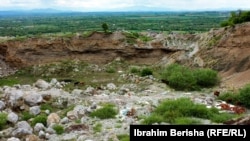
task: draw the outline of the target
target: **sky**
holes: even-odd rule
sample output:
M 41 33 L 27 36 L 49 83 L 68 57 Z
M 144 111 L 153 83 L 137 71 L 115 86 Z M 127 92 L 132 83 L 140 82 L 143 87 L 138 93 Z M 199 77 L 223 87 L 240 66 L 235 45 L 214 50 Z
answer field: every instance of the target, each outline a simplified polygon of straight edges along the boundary
M 187 11 L 218 10 L 250 10 L 250 0 L 0 0 L 0 11 L 7 10 L 20 10 L 45 9 L 49 8 L 61 10 L 82 11 L 149 11 L 147 10 L 154 11 Z

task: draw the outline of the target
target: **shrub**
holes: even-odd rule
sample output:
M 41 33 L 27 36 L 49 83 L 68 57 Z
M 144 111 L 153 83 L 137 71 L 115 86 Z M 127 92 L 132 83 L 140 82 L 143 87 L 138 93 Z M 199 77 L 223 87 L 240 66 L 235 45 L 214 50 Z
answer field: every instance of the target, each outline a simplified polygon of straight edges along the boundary
M 166 100 L 162 101 L 158 107 L 156 107 L 156 108 L 150 116 L 144 119 L 143 124 L 149 124 L 165 122 L 176 124 L 195 124 L 199 122 L 188 118 L 198 118 L 209 119 L 214 122 L 223 122 L 233 118 L 232 117 L 236 115 L 234 115 L 226 113 L 220 114 L 218 109 L 214 108 L 209 108 L 211 109 L 206 108 L 206 106 L 201 104 L 197 104 L 193 103 L 190 99 L 186 98 L 180 98 L 176 100 Z
M 91 117 L 97 117 L 101 119 L 115 118 L 114 117 L 116 116 L 117 112 L 114 108 L 114 105 L 107 104 L 105 105 L 101 108 L 96 110 L 91 113 L 90 114 Z
M 185 125 L 196 124 L 201 124 L 201 121 L 197 119 L 186 117 L 180 117 L 175 119 L 175 124 Z
M 146 68 L 142 69 L 142 70 L 140 74 L 142 77 L 146 76 L 153 75 L 153 73 L 151 69 L 149 68 Z
M 108 67 L 106 70 L 107 73 L 115 73 L 116 71 L 117 70 L 113 67 Z
M 130 70 L 130 73 L 132 73 L 136 74 L 140 72 L 140 69 L 136 67 L 132 67 Z
M 236 104 L 240 104 L 245 107 L 250 108 L 250 84 L 248 84 L 242 88 L 237 91 L 239 92 L 228 92 L 221 94 L 218 98 L 218 99 L 223 100 L 229 103 Z
M 240 101 L 239 98 L 239 94 L 238 94 L 231 92 L 225 92 L 227 93 L 223 93 L 219 95 L 218 99 L 225 101 L 228 103 L 236 104 Z
M 196 84 L 202 87 L 211 87 L 217 85 L 219 81 L 218 73 L 216 71 L 209 69 L 198 69 L 194 71 L 194 75 L 197 81 Z
M 200 90 L 201 87 L 210 87 L 214 86 L 219 83 L 219 78 L 216 71 L 214 71 L 210 69 L 193 69 L 177 64 L 172 64 L 163 69 L 163 70 L 161 73 L 161 79 L 165 81 L 171 87 L 177 90 L 188 90 L 186 91 L 193 90 Z
M 49 103 L 43 103 L 45 104 L 41 104 L 40 109 L 43 110 L 49 110 L 51 112 L 53 109 L 51 104 Z
M 59 133 L 59 135 L 64 133 L 64 127 L 62 125 L 56 124 L 53 126 L 53 128 L 56 132 L 58 135 Z
M 240 103 L 248 108 L 250 108 L 250 84 L 247 85 L 243 87 L 243 88 L 239 90 L 239 101 Z
M 27 111 L 23 111 L 25 112 L 22 112 L 21 117 L 22 120 L 28 121 L 30 119 L 35 117 L 36 116 L 32 114 Z
M 47 116 L 45 115 L 39 115 L 37 116 L 32 120 L 31 125 L 34 126 L 38 123 L 42 123 L 44 125 L 48 124 L 47 123 Z
M 5 113 L 0 113 L 0 129 L 2 129 L 7 123 L 7 114 Z

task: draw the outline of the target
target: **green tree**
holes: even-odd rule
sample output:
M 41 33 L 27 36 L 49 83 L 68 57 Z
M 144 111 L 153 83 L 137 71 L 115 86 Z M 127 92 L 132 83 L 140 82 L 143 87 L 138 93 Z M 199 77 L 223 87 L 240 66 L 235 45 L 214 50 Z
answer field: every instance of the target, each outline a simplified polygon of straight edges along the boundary
M 103 29 L 106 34 L 108 30 L 108 28 L 109 28 L 107 23 L 103 23 L 102 26 Z
M 229 26 L 229 25 L 232 26 L 236 24 L 247 22 L 249 22 L 250 20 L 250 11 L 245 11 L 239 10 L 235 12 L 233 11 L 232 11 L 228 20 L 222 22 L 221 25 L 222 27 Z

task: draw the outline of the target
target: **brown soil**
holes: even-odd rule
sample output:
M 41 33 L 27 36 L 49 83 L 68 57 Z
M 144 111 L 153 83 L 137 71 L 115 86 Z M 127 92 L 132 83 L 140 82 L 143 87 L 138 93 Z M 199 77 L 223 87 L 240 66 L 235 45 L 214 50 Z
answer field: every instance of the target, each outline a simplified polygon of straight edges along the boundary
M 222 78 L 222 87 L 231 87 L 238 88 L 250 83 L 250 23 L 246 23 L 233 27 L 223 28 L 216 30 L 212 30 L 206 34 L 198 35 L 170 35 L 166 37 L 158 35 L 151 35 L 154 39 L 154 40 L 147 42 L 137 40 L 134 44 L 127 43 L 127 38 L 120 32 L 115 32 L 112 34 L 106 34 L 95 32 L 88 37 L 75 36 L 70 38 L 66 37 L 29 38 L 23 41 L 11 40 L 0 43 L 0 67 L 3 68 L 10 65 L 13 68 L 19 68 L 34 65 L 48 63 L 61 60 L 72 59 L 77 59 L 92 63 L 103 64 L 112 61 L 118 57 L 132 63 L 147 64 L 155 64 L 167 59 L 168 61 L 173 60 L 185 63 L 189 62 L 189 65 L 194 65 L 194 60 L 192 59 L 199 57 L 204 62 L 202 67 L 208 67 L 217 70 Z M 193 41 L 199 47 L 199 51 L 191 57 L 186 57 L 190 50 L 194 50 Z M 177 42 L 171 44 L 172 40 Z M 214 44 L 209 44 L 212 40 Z

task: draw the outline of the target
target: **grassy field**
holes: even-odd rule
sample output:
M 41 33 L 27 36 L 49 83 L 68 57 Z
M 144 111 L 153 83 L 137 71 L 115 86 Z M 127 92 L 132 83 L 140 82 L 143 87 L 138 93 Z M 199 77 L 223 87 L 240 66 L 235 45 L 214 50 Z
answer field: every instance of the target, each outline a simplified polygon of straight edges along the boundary
M 163 31 L 167 32 L 178 31 L 191 33 L 198 32 L 203 32 L 208 31 L 212 28 L 220 27 L 220 23 L 229 17 L 230 12 L 110 12 L 104 13 L 98 12 L 100 13 L 64 13 L 44 14 L 38 13 L 34 14 L 30 13 L 22 14 L 24 13 L 16 13 L 9 15 L 0 14 L 0 36 L 29 36 L 40 35 L 46 33 L 75 33 L 77 32 L 82 33 L 88 31 L 101 31 L 102 29 L 101 25 L 104 23 L 107 23 L 110 31 L 120 30 L 139 31 L 151 31 L 158 32 Z

